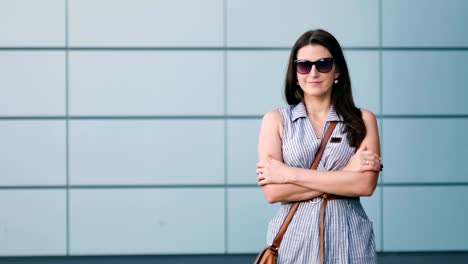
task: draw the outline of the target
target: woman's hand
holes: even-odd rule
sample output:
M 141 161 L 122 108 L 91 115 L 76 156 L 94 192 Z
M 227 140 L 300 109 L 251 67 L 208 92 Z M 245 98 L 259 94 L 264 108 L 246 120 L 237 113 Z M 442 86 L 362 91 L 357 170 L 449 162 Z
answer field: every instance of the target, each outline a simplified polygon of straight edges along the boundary
M 343 169 L 343 171 L 361 172 L 370 171 L 375 171 L 377 172 L 381 171 L 381 164 L 379 156 L 371 150 L 368 150 L 366 146 L 362 147 L 364 148 L 358 150 L 350 159 L 347 164 Z
M 288 176 L 287 178 L 289 167 L 282 162 L 278 160 L 274 159 L 269 155 L 266 160 L 257 163 L 257 167 L 256 172 L 258 176 L 258 184 L 262 186 L 268 184 L 274 183 L 279 184 L 288 183 Z

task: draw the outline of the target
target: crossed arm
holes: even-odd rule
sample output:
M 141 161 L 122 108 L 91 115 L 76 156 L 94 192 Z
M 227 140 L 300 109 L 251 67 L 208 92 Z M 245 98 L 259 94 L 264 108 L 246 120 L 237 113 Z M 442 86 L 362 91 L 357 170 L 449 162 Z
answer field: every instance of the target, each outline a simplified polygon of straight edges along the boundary
M 341 171 L 320 171 L 300 168 L 290 167 L 283 163 L 281 145 L 282 124 L 281 117 L 278 111 L 273 111 L 266 114 L 263 119 L 259 138 L 257 172 L 259 184 L 262 188 L 264 195 L 268 202 L 272 203 L 279 202 L 288 202 L 306 200 L 321 195 L 323 192 L 346 196 L 371 196 L 374 190 L 378 179 L 378 173 L 380 169 L 380 163 L 379 159 L 380 151 L 377 124 L 375 117 L 370 111 L 362 110 L 363 119 L 366 126 L 367 132 L 366 136 L 361 144 L 360 148 L 351 158 L 346 166 Z

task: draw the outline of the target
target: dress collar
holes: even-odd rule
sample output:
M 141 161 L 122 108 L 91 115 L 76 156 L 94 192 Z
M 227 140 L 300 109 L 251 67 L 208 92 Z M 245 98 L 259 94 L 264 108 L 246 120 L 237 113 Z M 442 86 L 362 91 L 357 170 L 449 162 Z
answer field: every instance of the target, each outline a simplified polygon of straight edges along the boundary
M 300 103 L 293 107 L 292 111 L 291 112 L 291 118 L 293 122 L 300 118 L 306 118 L 307 116 L 307 111 L 304 102 L 300 102 Z M 327 115 L 326 122 L 333 121 L 343 121 L 343 119 L 336 112 L 333 105 L 331 105 L 329 111 Z

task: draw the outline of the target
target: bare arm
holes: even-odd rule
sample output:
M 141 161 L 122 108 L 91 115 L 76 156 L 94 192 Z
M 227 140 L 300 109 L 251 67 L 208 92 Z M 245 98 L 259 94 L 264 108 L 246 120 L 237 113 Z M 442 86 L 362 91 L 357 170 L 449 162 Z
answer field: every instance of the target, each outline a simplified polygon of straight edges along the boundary
M 273 157 L 262 162 L 259 162 L 258 166 L 263 172 L 263 176 L 258 184 L 263 185 L 268 185 L 274 183 L 290 183 L 323 192 L 346 196 L 370 196 L 375 189 L 378 178 L 378 171 L 372 171 L 355 172 L 351 171 L 319 171 L 307 169 L 288 167 Z M 366 147 L 377 155 L 380 155 L 380 149 L 377 124 L 375 116 L 371 112 L 363 110 L 363 119 L 366 126 L 367 132 L 366 136 L 361 144 L 362 148 Z
M 258 150 L 258 161 L 266 161 L 268 153 L 275 159 L 283 162 L 282 155 L 282 141 L 281 137 L 282 131 L 282 123 L 280 114 L 278 110 L 267 113 L 263 118 L 259 137 Z M 284 183 L 280 184 L 273 184 L 263 185 L 262 188 L 266 200 L 270 203 L 299 201 L 313 198 L 321 194 L 321 193 L 305 186 L 289 183 Z

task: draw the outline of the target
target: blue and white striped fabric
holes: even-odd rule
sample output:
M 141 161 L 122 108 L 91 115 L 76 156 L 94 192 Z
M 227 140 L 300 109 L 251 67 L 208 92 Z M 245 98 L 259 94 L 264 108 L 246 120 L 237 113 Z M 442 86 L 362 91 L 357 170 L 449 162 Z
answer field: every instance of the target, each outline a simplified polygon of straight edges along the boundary
M 326 208 L 325 227 L 325 263 L 332 264 L 368 264 L 377 263 L 374 236 L 372 224 L 365 213 L 359 200 L 339 200 L 329 201 Z M 277 263 L 298 264 L 302 263 L 306 264 L 319 263 L 319 214 L 321 203 L 321 198 L 315 198 L 312 202 L 301 202 L 296 213 L 285 234 L 279 248 Z M 284 163 L 290 166 L 306 168 L 310 168 L 321 140 L 316 137 L 307 115 L 306 108 L 302 102 L 295 106 L 286 106 L 279 109 L 283 124 L 283 139 L 282 143 Z M 345 166 L 350 158 L 355 153 L 355 148 L 349 145 L 346 135 L 343 131 L 345 127 L 343 122 L 338 122 L 330 138 L 341 138 L 341 142 L 333 143 L 328 142 L 317 170 L 339 170 Z M 271 244 L 290 208 L 290 204 L 283 204 L 275 217 L 270 221 L 268 230 L 267 243 Z M 342 121 L 332 106 L 329 111 L 323 131 L 322 136 L 329 125 L 330 121 Z

